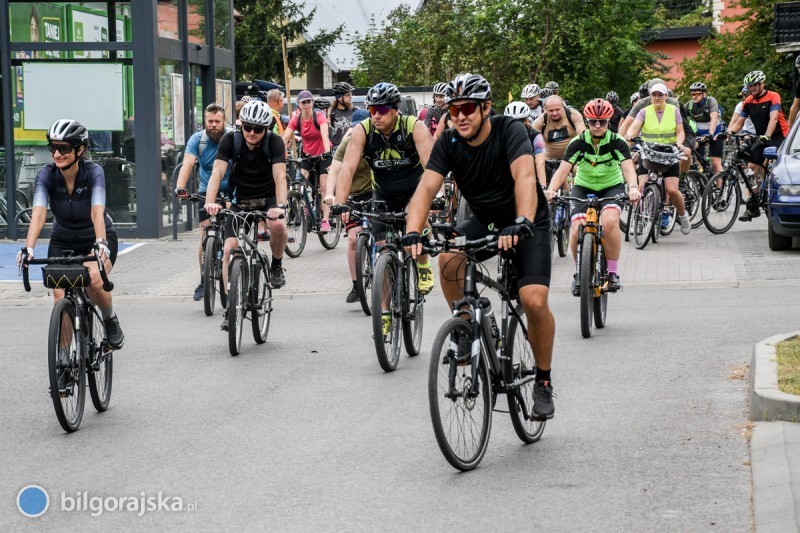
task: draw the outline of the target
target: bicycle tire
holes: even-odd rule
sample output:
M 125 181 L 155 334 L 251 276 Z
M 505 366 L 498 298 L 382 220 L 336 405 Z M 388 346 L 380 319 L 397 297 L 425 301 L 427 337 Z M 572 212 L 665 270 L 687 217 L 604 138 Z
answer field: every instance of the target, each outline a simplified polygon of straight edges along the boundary
M 579 275 L 580 291 L 580 315 L 581 333 L 584 338 L 588 338 L 592 335 L 593 317 L 593 284 L 595 264 L 595 253 L 594 244 L 595 234 L 587 233 L 583 235 L 581 246 L 580 269 Z
M 565 211 L 562 214 L 562 219 L 559 223 L 557 229 L 557 238 L 556 238 L 558 253 L 559 257 L 564 257 L 567 255 L 569 248 L 570 224 L 570 212 L 565 208 L 559 207 Z
M 87 347 L 89 354 L 88 360 L 90 364 L 88 371 L 88 381 L 90 394 L 93 405 L 98 412 L 106 411 L 109 405 L 112 387 L 113 367 L 113 352 L 108 346 L 104 322 L 99 311 L 95 306 L 91 306 L 88 310 L 92 323 L 90 341 Z
M 696 229 L 703 224 L 701 213 L 701 205 L 702 195 L 705 185 L 707 179 L 706 175 L 701 172 L 695 170 L 691 170 L 686 173 L 686 184 L 683 192 L 686 211 L 690 217 L 691 228 Z
M 537 442 L 541 437 L 546 424 L 546 420 L 533 418 L 532 413 L 534 390 L 534 382 L 530 381 L 507 395 L 510 417 L 515 431 L 520 440 L 528 444 Z M 512 377 L 515 382 L 536 372 L 535 361 L 530 344 L 522 329 L 519 325 L 519 320 L 512 314 L 509 319 L 506 341 L 506 355 L 511 357 Z M 517 313 L 525 319 L 521 305 L 517 305 Z
M 406 351 L 409 356 L 417 356 L 420 352 L 424 320 L 423 314 L 424 308 L 424 296 L 419 294 L 418 285 L 418 276 L 416 263 L 410 256 L 404 260 L 405 271 L 403 309 L 402 323 L 403 339 Z
M 435 338 L 429 366 L 428 395 L 431 420 L 436 440 L 441 452 L 450 465 L 461 471 L 471 470 L 478 466 L 487 449 L 492 424 L 492 387 L 486 355 L 482 348 L 478 360 L 479 367 L 478 372 L 479 385 L 477 397 L 470 397 L 467 393 L 472 383 L 472 359 L 457 362 L 460 340 L 463 349 L 465 341 L 468 352 L 472 337 L 472 325 L 462 318 L 451 318 L 442 325 Z M 451 395 L 450 379 L 451 372 L 453 376 L 454 389 Z
M 661 211 L 663 212 L 667 212 L 669 217 L 669 223 L 666 228 L 662 227 L 660 229 L 660 236 L 666 236 L 670 235 L 673 231 L 675 227 L 678 218 L 677 209 L 671 205 Z
M 217 242 L 216 238 L 208 237 L 205 243 L 202 261 L 203 263 L 203 291 L 204 311 L 206 316 L 210 316 L 214 315 L 216 295 L 216 272 Z
M 608 293 L 601 290 L 600 296 L 595 296 L 593 300 L 593 314 L 594 324 L 596 328 L 600 329 L 605 327 L 607 316 Z M 605 255 L 605 251 L 602 245 L 598 243 L 596 259 L 595 276 L 597 277 L 596 286 L 604 288 L 608 281 L 608 276 L 607 259 Z
M 657 201 L 654 204 L 654 209 L 653 224 L 651 230 L 651 240 L 655 245 L 658 241 L 661 233 L 661 214 L 663 210 L 663 204 L 664 198 L 662 197 L 660 188 L 655 187 L 654 190 L 655 197 Z
M 638 201 L 636 204 L 630 203 L 625 203 L 628 207 L 626 218 L 624 236 L 625 243 L 630 241 L 632 224 L 634 213 L 638 207 Z M 622 228 L 622 221 L 621 226 Z
M 715 234 L 722 234 L 728 231 L 735 222 L 739 211 L 742 199 L 742 193 L 737 176 L 727 169 L 711 177 L 706 185 L 702 199 L 701 206 L 703 221 L 709 231 Z M 717 184 L 720 179 L 721 183 Z
M 287 227 L 287 243 L 285 249 L 286 254 L 292 258 L 298 258 L 302 253 L 306 244 L 309 223 L 302 195 L 297 191 L 293 191 L 288 192 L 286 219 Z
M 401 329 L 401 317 L 395 312 L 397 304 L 395 300 L 396 267 L 395 263 L 398 259 L 391 253 L 381 253 L 376 262 L 372 291 L 372 314 L 373 336 L 378 361 L 382 369 L 386 372 L 390 372 L 396 369 L 399 358 L 401 342 L 399 338 L 402 334 Z M 388 311 L 391 317 L 391 324 L 387 337 L 383 333 L 383 303 L 388 300 Z
M 253 336 L 256 343 L 261 344 L 265 343 L 267 339 L 271 320 L 272 302 L 272 290 L 269 284 L 269 272 L 268 263 L 263 263 L 257 260 L 253 272 L 253 284 L 250 293 L 250 304 L 251 309 L 250 313 Z
M 370 236 L 364 232 L 358 234 L 356 245 L 356 291 L 359 297 L 360 304 L 363 311 L 367 316 L 371 316 L 371 289 L 373 281 L 373 264 L 371 240 Z
M 223 245 L 220 241 L 219 246 L 219 253 L 216 260 L 216 272 L 215 274 L 217 278 L 218 288 L 220 299 L 220 304 L 223 309 L 227 309 L 228 302 L 227 293 L 227 288 L 222 274 L 222 270 L 224 267 L 224 261 L 223 259 L 224 249 Z
M 83 344 L 80 334 L 75 328 L 75 309 L 71 300 L 64 298 L 56 302 L 51 315 L 48 340 L 48 366 L 50 386 L 50 393 L 56 415 L 61 426 L 68 433 L 76 431 L 79 427 L 83 416 L 85 399 L 85 381 L 86 377 Z M 66 341 L 66 345 L 62 347 L 62 339 Z M 61 375 L 61 384 L 58 380 Z
M 633 228 L 634 246 L 638 249 L 644 249 L 651 239 L 655 216 L 655 211 L 658 204 L 658 192 L 654 186 L 645 187 L 644 193 L 640 199 L 634 212 Z
M 620 223 L 619 221 L 620 230 L 625 237 L 625 240 L 628 241 L 628 232 L 629 224 L 631 216 L 631 206 L 630 202 L 622 202 L 621 210 L 620 215 Z
M 237 356 L 240 352 L 241 346 L 242 328 L 245 311 L 245 307 L 244 294 L 246 286 L 243 259 L 238 256 L 232 260 L 229 276 L 230 291 L 228 305 L 228 336 L 229 350 L 232 356 Z
M 329 219 L 331 230 L 327 232 L 317 234 L 320 241 L 323 247 L 328 250 L 334 249 L 337 245 L 340 239 L 342 231 L 342 226 L 341 219 L 337 216 Z

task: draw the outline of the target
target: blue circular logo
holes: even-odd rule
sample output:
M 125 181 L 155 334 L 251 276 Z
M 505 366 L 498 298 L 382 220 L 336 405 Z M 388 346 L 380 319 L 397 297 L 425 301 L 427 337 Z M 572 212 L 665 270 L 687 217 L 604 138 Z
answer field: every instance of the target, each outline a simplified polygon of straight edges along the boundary
M 49 506 L 49 495 L 43 488 L 37 485 L 28 485 L 20 490 L 17 496 L 17 506 L 20 512 L 25 516 L 33 518 L 38 517 L 45 513 Z

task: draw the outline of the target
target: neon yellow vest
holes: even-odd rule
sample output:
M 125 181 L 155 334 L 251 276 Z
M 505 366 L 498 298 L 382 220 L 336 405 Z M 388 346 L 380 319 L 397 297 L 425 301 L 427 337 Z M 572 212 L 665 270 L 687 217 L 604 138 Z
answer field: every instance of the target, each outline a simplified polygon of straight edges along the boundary
M 641 137 L 643 141 L 667 144 L 676 142 L 676 132 L 677 124 L 675 118 L 675 106 L 667 103 L 660 123 L 659 123 L 654 106 L 650 105 L 645 108 L 645 118 L 641 132 Z

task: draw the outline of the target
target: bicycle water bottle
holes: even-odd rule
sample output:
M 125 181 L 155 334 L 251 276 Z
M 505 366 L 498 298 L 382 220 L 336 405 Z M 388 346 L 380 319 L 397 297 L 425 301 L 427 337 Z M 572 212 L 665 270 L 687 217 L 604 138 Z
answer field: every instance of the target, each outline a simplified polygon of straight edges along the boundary
M 484 314 L 489 318 L 491 329 L 492 336 L 495 341 L 495 346 L 499 348 L 500 340 L 500 333 L 498 325 L 493 310 L 489 301 L 487 301 L 485 307 Z

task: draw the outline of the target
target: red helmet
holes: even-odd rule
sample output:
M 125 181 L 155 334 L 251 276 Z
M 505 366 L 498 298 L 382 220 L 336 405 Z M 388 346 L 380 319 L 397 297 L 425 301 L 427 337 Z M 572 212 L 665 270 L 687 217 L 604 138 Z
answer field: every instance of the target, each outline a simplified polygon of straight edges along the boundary
M 584 108 L 583 112 L 585 119 L 608 119 L 612 117 L 614 113 L 613 106 L 606 100 L 598 98 L 599 99 L 594 99 L 588 102 Z

